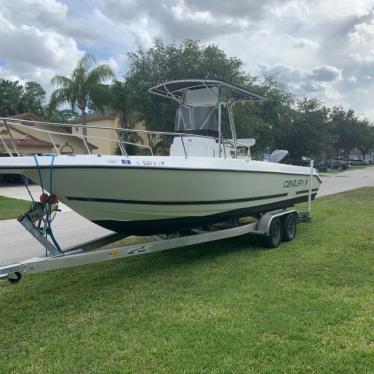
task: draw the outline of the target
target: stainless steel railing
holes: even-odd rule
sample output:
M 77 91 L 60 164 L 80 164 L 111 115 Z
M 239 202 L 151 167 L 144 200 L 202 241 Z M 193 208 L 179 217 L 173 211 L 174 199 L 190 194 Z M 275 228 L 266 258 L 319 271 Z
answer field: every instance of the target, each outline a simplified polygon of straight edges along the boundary
M 140 144 L 136 142 L 128 141 L 122 138 L 132 134 L 137 134 L 139 139 L 142 135 L 147 137 L 150 144 L 150 138 L 161 139 L 167 137 L 171 138 L 180 137 L 185 158 L 188 158 L 188 152 L 184 141 L 186 137 L 193 137 L 213 139 L 217 142 L 222 152 L 224 158 L 228 157 L 226 151 L 230 148 L 234 150 L 234 159 L 238 154 L 238 149 L 244 149 L 247 157 L 250 157 L 250 146 L 227 139 L 219 139 L 214 137 L 208 136 L 184 133 L 153 131 L 136 129 L 116 128 L 100 126 L 58 123 L 28 120 L 4 117 L 0 117 L 0 145 L 11 158 L 15 155 L 20 156 L 21 154 L 17 146 L 17 141 L 14 137 L 11 130 L 14 129 L 24 130 L 27 135 L 30 131 L 36 133 L 43 134 L 48 138 L 58 156 L 60 154 L 60 150 L 56 141 L 56 136 L 65 136 L 80 139 L 87 154 L 91 154 L 92 152 L 89 141 L 92 140 L 97 140 L 115 143 L 118 147 L 118 149 L 122 155 L 127 157 L 129 154 L 126 146 L 138 147 L 144 151 L 148 151 L 151 156 L 155 154 L 151 145 Z M 83 135 L 83 133 L 73 134 L 73 129 L 82 129 L 85 128 L 100 131 L 108 131 L 114 134 L 115 138 L 91 135 Z M 44 129 L 43 127 L 56 127 L 56 130 Z M 5 134 L 2 135 L 2 129 L 6 129 Z M 71 132 L 66 131 L 67 128 L 72 128 Z

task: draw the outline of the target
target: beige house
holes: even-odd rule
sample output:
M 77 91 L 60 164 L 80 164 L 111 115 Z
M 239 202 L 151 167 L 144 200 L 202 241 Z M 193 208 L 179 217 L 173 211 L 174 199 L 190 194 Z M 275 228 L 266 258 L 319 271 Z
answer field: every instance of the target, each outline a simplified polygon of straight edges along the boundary
M 17 149 L 20 154 L 33 154 L 56 153 L 55 146 L 61 154 L 80 154 L 84 153 L 84 145 L 82 139 L 72 134 L 58 126 L 37 124 L 37 121 L 42 121 L 42 119 L 31 113 L 25 113 L 13 116 L 11 121 L 8 122 L 11 134 Z M 12 140 L 3 122 L 0 120 L 0 152 L 6 153 L 6 148 L 1 140 L 2 139 L 10 151 L 15 154 L 15 152 Z M 95 145 L 88 143 L 92 153 L 96 149 Z M 16 119 L 36 122 L 17 122 Z M 47 131 L 54 132 L 50 136 Z M 23 126 L 16 125 L 21 123 Z M 45 131 L 38 131 L 38 129 L 43 130 Z
M 115 114 L 103 115 L 97 114 L 87 115 L 86 123 L 88 127 L 87 130 L 88 141 L 96 147 L 91 153 L 104 155 L 113 154 L 118 150 L 119 135 L 116 130 L 121 128 L 120 116 Z M 149 141 L 146 134 L 138 133 L 141 139 L 139 144 L 148 145 Z M 82 136 L 82 127 L 74 127 L 74 125 L 71 133 Z M 144 124 L 141 121 L 135 124 L 135 130 L 145 130 Z M 81 124 L 81 122 L 78 118 L 77 120 L 71 121 L 70 124 Z
M 87 132 L 88 140 L 91 144 L 95 145 L 95 149 L 93 151 L 94 154 L 102 154 L 106 155 L 115 153 L 117 146 L 118 137 L 115 130 L 120 127 L 119 116 L 113 115 L 101 115 L 95 114 L 93 115 L 87 115 Z M 82 127 L 72 127 L 72 134 L 82 136 Z M 70 121 L 70 124 L 81 124 L 80 119 Z

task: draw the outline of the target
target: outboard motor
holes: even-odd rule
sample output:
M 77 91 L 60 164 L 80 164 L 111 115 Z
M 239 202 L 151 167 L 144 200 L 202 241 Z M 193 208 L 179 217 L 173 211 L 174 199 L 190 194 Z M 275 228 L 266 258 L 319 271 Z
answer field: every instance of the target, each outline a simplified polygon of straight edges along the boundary
M 271 154 L 268 160 L 268 162 L 279 163 L 287 163 L 289 160 L 289 152 L 286 150 L 274 150 Z

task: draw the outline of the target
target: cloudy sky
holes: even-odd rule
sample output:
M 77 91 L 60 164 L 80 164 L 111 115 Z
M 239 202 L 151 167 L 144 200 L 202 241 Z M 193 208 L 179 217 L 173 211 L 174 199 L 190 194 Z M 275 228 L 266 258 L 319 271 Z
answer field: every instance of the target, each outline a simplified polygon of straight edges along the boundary
M 126 53 L 139 47 L 149 48 L 155 38 L 161 38 L 168 42 L 192 38 L 198 39 L 205 43 L 217 43 L 228 55 L 241 58 L 249 72 L 255 75 L 272 75 L 285 84 L 297 97 L 316 96 L 329 105 L 340 104 L 374 120 L 374 0 L 209 0 L 0 0 L 0 77 L 15 80 L 37 80 L 49 91 L 49 80 L 56 74 L 68 74 L 85 51 L 90 51 L 102 62 L 108 63 L 116 72 L 119 77 L 126 71 L 127 65 Z

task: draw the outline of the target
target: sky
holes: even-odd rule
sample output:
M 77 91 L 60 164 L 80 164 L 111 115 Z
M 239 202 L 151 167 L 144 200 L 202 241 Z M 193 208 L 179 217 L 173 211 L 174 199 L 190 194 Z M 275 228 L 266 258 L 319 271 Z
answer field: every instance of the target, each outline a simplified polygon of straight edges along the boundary
M 47 91 L 51 91 L 50 80 L 56 74 L 69 75 L 78 60 L 86 51 L 94 54 L 99 62 L 109 64 L 120 79 L 128 67 L 127 52 L 151 47 L 155 38 L 162 39 L 166 42 L 178 42 L 188 38 L 198 39 L 204 44 L 216 43 L 229 56 L 238 57 L 243 61 L 246 71 L 257 76 L 272 76 L 283 84 L 297 97 L 316 97 L 329 106 L 338 105 L 354 109 L 358 115 L 374 120 L 374 0 L 170 0 L 0 0 L 0 78 L 23 81 L 37 80 Z

